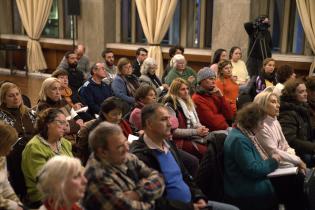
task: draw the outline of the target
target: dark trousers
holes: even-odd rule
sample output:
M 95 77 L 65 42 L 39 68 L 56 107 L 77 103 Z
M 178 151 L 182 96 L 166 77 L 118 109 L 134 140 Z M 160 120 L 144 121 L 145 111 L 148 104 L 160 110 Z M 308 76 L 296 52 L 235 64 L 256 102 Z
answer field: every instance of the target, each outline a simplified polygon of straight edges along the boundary
M 260 70 L 261 72 L 263 60 L 252 57 L 249 57 L 246 63 L 247 68 L 250 78 L 254 76 L 260 75 L 259 74 Z
M 302 210 L 307 209 L 307 200 L 304 191 L 304 175 L 300 173 L 296 175 L 293 175 L 283 176 L 271 178 L 270 181 L 272 182 L 275 192 L 280 203 L 284 204 L 286 210 Z

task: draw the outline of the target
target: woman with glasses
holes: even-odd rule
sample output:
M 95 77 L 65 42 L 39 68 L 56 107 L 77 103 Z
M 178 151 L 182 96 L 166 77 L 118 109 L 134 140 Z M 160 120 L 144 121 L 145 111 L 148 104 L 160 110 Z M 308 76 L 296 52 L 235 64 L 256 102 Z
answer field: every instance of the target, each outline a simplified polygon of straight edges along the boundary
M 133 70 L 132 65 L 129 59 L 125 58 L 120 58 L 117 65 L 118 71 L 118 72 L 111 85 L 114 95 L 121 99 L 128 104 L 128 110 L 132 107 L 135 102 L 135 97 L 134 99 L 135 92 L 139 87 L 140 85 L 138 79 L 134 74 L 133 76 Z
M 53 108 L 49 108 L 44 111 L 40 113 L 37 119 L 36 124 L 37 134 L 29 141 L 24 150 L 22 154 L 22 165 L 21 165 L 27 189 L 27 194 L 30 202 L 29 205 L 30 208 L 38 208 L 41 204 L 42 194 L 36 189 L 36 176 L 38 172 L 47 161 L 52 157 L 56 155 L 63 155 L 72 156 L 72 147 L 70 142 L 63 137 L 68 128 L 68 123 L 65 116 L 61 110 Z
M 7 158 L 7 165 L 9 173 L 10 173 L 9 180 L 17 195 L 23 198 L 26 194 L 25 185 L 23 175 L 21 169 L 20 170 L 22 152 L 27 142 L 34 136 L 35 132 L 34 124 L 35 122 L 35 116 L 33 112 L 29 108 L 25 106 L 22 99 L 21 90 L 16 84 L 9 82 L 5 82 L 1 85 L 0 94 L 0 119 L 6 124 L 12 126 L 16 131 L 20 139 Z

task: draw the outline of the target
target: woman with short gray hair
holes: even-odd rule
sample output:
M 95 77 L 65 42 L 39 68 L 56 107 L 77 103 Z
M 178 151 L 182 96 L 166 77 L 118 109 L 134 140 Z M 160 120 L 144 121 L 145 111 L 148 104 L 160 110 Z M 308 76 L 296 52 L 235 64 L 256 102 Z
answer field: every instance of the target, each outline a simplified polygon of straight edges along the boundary
M 141 75 L 139 79 L 140 85 L 148 85 L 154 87 L 157 94 L 157 96 L 160 96 L 164 94 L 162 93 L 166 93 L 169 87 L 167 84 L 162 84 L 161 80 L 159 79 L 155 73 L 156 73 L 157 66 L 156 61 L 152 58 L 146 58 L 143 63 L 141 67 Z

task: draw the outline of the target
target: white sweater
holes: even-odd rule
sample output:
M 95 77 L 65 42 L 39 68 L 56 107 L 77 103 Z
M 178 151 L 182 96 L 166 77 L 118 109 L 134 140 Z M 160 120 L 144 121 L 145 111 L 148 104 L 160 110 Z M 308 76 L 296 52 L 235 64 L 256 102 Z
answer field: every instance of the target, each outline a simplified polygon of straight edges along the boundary
M 258 141 L 264 149 L 268 154 L 270 157 L 273 153 L 277 153 L 281 157 L 283 161 L 291 163 L 294 165 L 300 164 L 301 160 L 299 157 L 295 155 L 295 153 L 294 149 L 289 146 L 283 134 L 281 126 L 279 122 L 276 117 L 274 118 L 267 116 L 264 121 L 264 128 L 259 131 L 256 135 Z

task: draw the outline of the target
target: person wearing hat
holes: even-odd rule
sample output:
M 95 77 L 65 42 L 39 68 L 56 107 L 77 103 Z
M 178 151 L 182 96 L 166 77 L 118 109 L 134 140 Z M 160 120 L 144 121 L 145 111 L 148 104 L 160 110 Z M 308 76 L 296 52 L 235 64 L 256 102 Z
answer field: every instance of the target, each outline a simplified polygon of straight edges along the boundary
M 205 68 L 200 69 L 197 75 L 197 84 L 196 93 L 193 94 L 192 99 L 196 106 L 196 110 L 200 120 L 201 124 L 207 127 L 211 131 L 222 130 L 226 130 L 229 126 L 229 122 L 231 122 L 233 118 L 233 113 L 229 103 L 223 95 L 220 89 L 216 85 L 215 81 L 216 81 L 216 72 L 208 67 L 203 67 Z

